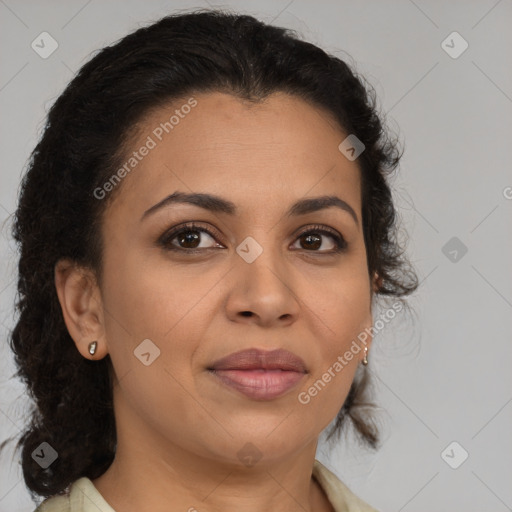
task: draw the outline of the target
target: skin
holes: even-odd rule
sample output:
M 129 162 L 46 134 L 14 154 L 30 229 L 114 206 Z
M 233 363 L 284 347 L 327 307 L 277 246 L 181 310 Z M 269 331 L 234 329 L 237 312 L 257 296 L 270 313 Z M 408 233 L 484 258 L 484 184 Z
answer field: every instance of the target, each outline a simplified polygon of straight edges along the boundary
M 102 227 L 104 276 L 100 287 L 92 273 L 61 260 L 56 266 L 55 282 L 66 325 L 82 356 L 98 360 L 110 354 L 114 370 L 114 402 L 118 442 L 116 457 L 110 468 L 92 483 L 116 511 L 240 511 L 333 511 L 317 482 L 311 476 L 319 435 L 340 411 L 364 353 L 362 349 L 307 405 L 297 399 L 347 350 L 360 332 L 372 325 L 371 294 L 377 283 L 368 275 L 362 224 L 360 174 L 356 161 L 350 162 L 337 148 L 346 135 L 327 113 L 295 97 L 277 92 L 255 106 L 223 93 L 196 94 L 197 106 L 125 177 L 107 210 Z M 206 369 L 213 361 L 244 348 L 286 348 L 304 359 L 309 372 L 298 387 L 282 397 L 268 401 L 253 400 L 221 384 Z M 213 193 L 236 204 L 239 214 L 213 213 L 191 204 L 172 204 L 141 220 L 144 211 L 175 191 Z M 217 238 L 200 231 L 200 254 L 186 253 L 188 245 L 177 237 L 167 244 L 184 252 L 165 250 L 156 242 L 167 230 L 190 220 L 219 233 Z M 283 216 L 291 204 L 300 199 L 335 194 L 349 204 L 357 214 L 357 224 L 348 212 L 332 207 L 294 218 Z M 169 118 L 187 99 L 151 113 L 143 120 L 135 151 L 159 123 Z M 336 230 L 349 244 L 344 252 L 334 254 L 335 240 L 317 230 L 318 246 L 312 248 L 300 231 L 316 224 Z M 250 265 L 237 254 L 236 247 L 249 235 L 263 248 L 263 253 Z M 160 350 L 160 356 L 146 367 L 133 353 L 144 339 L 150 339 Z M 251 442 L 262 456 L 256 464 L 248 468 L 236 453 Z M 95 356 L 88 354 L 89 342 L 99 342 Z

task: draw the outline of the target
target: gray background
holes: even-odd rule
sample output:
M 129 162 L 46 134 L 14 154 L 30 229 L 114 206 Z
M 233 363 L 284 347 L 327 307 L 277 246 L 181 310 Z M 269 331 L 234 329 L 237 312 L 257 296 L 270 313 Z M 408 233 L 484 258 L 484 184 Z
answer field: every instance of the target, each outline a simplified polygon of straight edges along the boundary
M 410 235 L 409 252 L 423 283 L 411 301 L 415 317 L 400 315 L 377 335 L 369 366 L 374 374 L 383 445 L 376 454 L 359 447 L 351 434 L 333 447 L 321 442 L 317 456 L 364 499 L 382 511 L 512 511 L 512 439 L 511 313 L 512 305 L 511 254 L 512 175 L 509 156 L 512 119 L 512 4 L 511 0 L 453 1 L 283 1 L 241 1 L 222 4 L 254 15 L 266 22 L 297 29 L 306 39 L 345 59 L 373 83 L 391 127 L 398 132 L 406 148 L 399 175 L 393 184 L 404 227 Z M 46 110 L 93 51 L 114 41 L 134 29 L 178 9 L 222 5 L 209 2 L 84 0 L 62 1 L 26 1 L 0 0 L 0 47 L 3 53 L 0 80 L 1 128 L 0 223 L 2 227 L 0 245 L 0 439 L 19 433 L 28 406 L 22 386 L 10 377 L 15 370 L 5 340 L 14 323 L 13 311 L 16 277 L 15 247 L 9 234 L 22 169 L 41 131 Z M 0 512 L 30 511 L 34 508 L 22 482 L 19 463 L 10 445 L 0 458 Z M 48 31 L 60 46 L 51 56 L 43 60 L 30 46 L 42 31 Z M 451 58 L 440 44 L 455 30 L 470 44 L 458 58 Z M 458 445 L 443 460 L 442 453 L 454 440 Z M 460 41 L 447 39 L 454 52 L 460 49 Z M 461 463 L 464 449 L 470 455 L 456 470 L 449 466 Z M 452 237 L 457 237 L 456 246 L 442 249 Z M 468 251 L 462 256 L 462 243 Z

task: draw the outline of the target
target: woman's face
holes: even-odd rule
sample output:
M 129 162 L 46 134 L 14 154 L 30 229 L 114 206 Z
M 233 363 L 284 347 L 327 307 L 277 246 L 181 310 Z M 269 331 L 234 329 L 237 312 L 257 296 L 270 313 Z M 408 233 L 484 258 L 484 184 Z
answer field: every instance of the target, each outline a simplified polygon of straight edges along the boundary
M 360 173 L 356 161 L 349 161 L 337 147 L 347 137 L 324 112 L 296 98 L 279 92 L 258 105 L 250 105 L 227 94 L 199 94 L 152 113 L 143 122 L 139 138 L 126 157 L 126 175 L 116 187 L 122 187 L 105 214 L 102 234 L 104 243 L 102 288 L 103 335 L 99 340 L 110 353 L 116 377 L 114 396 L 120 439 L 130 436 L 146 447 L 153 445 L 229 463 L 239 463 L 246 452 L 268 461 L 281 459 L 312 443 L 336 415 L 344 402 L 363 352 L 357 336 L 372 324 L 370 286 L 362 227 Z M 278 369 L 211 372 L 215 361 L 245 349 L 288 350 L 304 361 L 305 374 Z M 336 196 L 341 206 L 292 208 L 295 203 L 325 196 Z M 176 200 L 156 206 L 172 194 L 204 194 L 202 205 Z M 171 230 L 191 221 L 197 226 L 170 236 Z M 337 236 L 341 237 L 341 249 L 337 252 Z M 238 384 L 225 384 L 231 376 Z M 343 357 L 350 350 L 353 358 Z

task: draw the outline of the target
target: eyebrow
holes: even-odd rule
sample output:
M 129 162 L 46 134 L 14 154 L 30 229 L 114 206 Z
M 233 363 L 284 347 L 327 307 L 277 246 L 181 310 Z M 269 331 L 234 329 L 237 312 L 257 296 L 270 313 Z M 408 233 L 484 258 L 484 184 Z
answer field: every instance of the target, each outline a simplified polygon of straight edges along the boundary
M 191 204 L 215 213 L 222 213 L 230 215 L 237 215 L 237 206 L 232 202 L 215 195 L 204 193 L 186 193 L 177 191 L 162 200 L 145 211 L 141 218 L 141 221 L 162 208 L 174 204 Z M 349 204 L 337 196 L 330 196 L 326 195 L 312 198 L 306 198 L 299 200 L 292 205 L 286 214 L 287 217 L 304 215 L 332 207 L 336 207 L 350 214 L 354 221 L 359 226 L 357 214 Z

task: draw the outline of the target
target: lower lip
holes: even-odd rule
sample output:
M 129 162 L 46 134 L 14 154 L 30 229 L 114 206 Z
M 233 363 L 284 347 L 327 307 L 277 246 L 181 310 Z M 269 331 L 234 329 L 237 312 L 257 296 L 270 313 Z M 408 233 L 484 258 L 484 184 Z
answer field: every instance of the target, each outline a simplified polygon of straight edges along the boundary
M 284 370 L 270 370 L 258 369 L 256 370 L 210 370 L 210 372 L 220 379 L 223 383 L 252 399 L 259 400 L 271 400 L 282 396 L 294 387 L 301 381 L 305 374 L 300 372 Z

